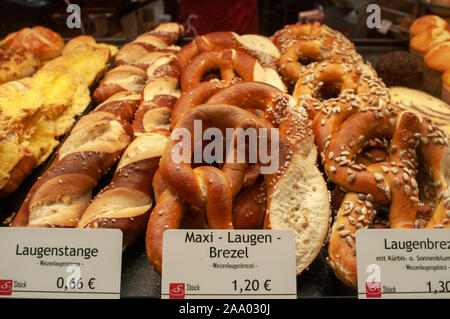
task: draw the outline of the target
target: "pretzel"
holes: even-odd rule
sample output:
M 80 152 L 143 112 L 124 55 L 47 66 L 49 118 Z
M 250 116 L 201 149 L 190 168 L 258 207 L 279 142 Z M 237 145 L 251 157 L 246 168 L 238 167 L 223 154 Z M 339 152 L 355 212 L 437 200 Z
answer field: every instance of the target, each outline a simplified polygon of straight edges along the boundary
M 258 81 L 272 84 L 285 92 L 285 86 L 278 74 L 273 69 L 267 68 L 263 68 L 256 59 L 244 52 L 239 50 L 230 49 L 221 51 L 210 51 L 201 53 L 194 57 L 188 65 L 184 68 L 181 76 L 180 85 L 183 92 L 187 91 L 202 81 L 204 75 L 212 71 L 219 69 L 222 80 L 232 81 L 234 78 L 239 77 L 246 81 Z
M 348 117 L 331 138 L 324 154 L 325 162 L 324 167 L 328 177 L 338 185 L 350 191 L 345 196 L 331 231 L 328 252 L 329 262 L 338 278 L 351 287 L 356 287 L 355 233 L 357 229 L 370 227 L 376 215 L 376 205 L 390 205 L 389 214 L 389 228 L 415 228 L 419 199 L 419 190 L 416 178 L 418 166 L 417 152 L 422 155 L 426 163 L 430 166 L 437 190 L 438 197 L 432 216 L 427 224 L 426 228 L 441 228 L 448 227 L 448 218 L 446 212 L 450 203 L 448 195 L 448 182 L 444 173 L 448 164 L 448 143 L 442 132 L 428 120 L 389 104 L 374 110 L 366 110 L 358 112 Z M 354 163 L 353 159 L 367 139 L 374 137 L 391 137 L 391 143 L 389 147 L 389 162 L 371 164 L 367 166 Z M 429 140 L 430 133 L 434 135 L 434 140 Z
M 318 62 L 325 61 L 338 63 L 355 64 L 361 63 L 362 59 L 360 55 L 356 53 L 354 46 L 346 37 L 339 32 L 317 22 L 309 24 L 297 24 L 287 25 L 273 35 L 271 39 L 280 51 L 280 73 L 289 81 L 295 83 L 301 75 L 302 65 L 307 65 L 313 62 Z
M 296 83 L 302 73 L 303 66 L 315 62 L 320 62 L 325 61 L 333 63 L 356 64 L 362 62 L 360 55 L 354 54 L 343 54 L 344 50 L 339 47 L 337 48 L 333 47 L 333 42 L 326 41 L 324 45 L 320 40 L 310 40 L 300 39 L 302 40 L 297 40 L 284 50 L 280 58 L 280 73 L 289 81 Z M 335 52 L 341 52 L 339 54 Z
M 93 98 L 97 103 L 101 103 L 105 101 L 112 96 L 117 93 L 125 91 L 140 91 L 143 89 L 146 79 L 146 72 L 140 68 L 136 66 L 128 65 L 123 65 L 116 67 L 107 72 L 103 79 L 101 81 L 99 85 L 95 90 L 93 94 Z
M 172 114 L 172 127 L 174 127 L 179 120 L 185 113 L 199 105 L 204 103 L 213 104 L 229 104 L 241 107 L 256 114 L 262 113 L 259 115 L 276 127 L 280 126 L 280 132 L 284 134 L 289 130 L 289 140 L 295 144 L 300 144 L 302 137 L 309 136 L 309 131 L 306 135 L 304 130 L 296 133 L 297 128 L 308 127 L 306 114 L 295 115 L 297 104 L 295 100 L 289 95 L 268 84 L 257 82 L 241 82 L 232 84 L 226 81 L 210 81 L 203 82 L 181 96 L 174 106 L 174 110 Z M 260 174 L 258 165 L 251 165 L 246 171 L 243 183 L 243 190 L 244 194 L 238 194 L 233 204 L 233 213 L 234 227 L 239 228 L 254 228 L 262 218 L 264 212 L 261 208 L 262 198 L 261 192 L 265 193 L 265 187 L 261 188 L 254 184 Z M 251 196 L 259 193 L 258 200 L 252 199 Z M 297 136 L 298 140 L 294 140 Z
M 204 52 L 215 51 L 220 51 L 230 49 L 234 49 L 242 51 L 257 59 L 262 66 L 277 69 L 278 67 L 280 55 L 276 47 L 272 44 L 270 40 L 262 36 L 256 35 L 244 35 L 240 36 L 234 32 L 220 31 L 198 36 L 192 41 L 181 49 L 177 54 L 182 68 L 187 66 L 195 56 Z
M 160 25 L 153 30 L 143 34 L 130 43 L 121 48 L 115 55 L 115 67 L 108 71 L 93 94 L 93 98 L 97 103 L 101 103 L 116 93 L 123 91 L 141 91 L 147 79 L 146 70 L 155 60 L 161 56 L 177 51 L 176 47 L 170 47 L 171 44 L 175 43 L 184 32 L 183 26 L 177 23 L 165 23 Z
M 185 113 L 193 108 L 198 105 L 204 104 L 207 100 L 219 90 L 228 86 L 232 83 L 224 80 L 221 81 L 217 80 L 211 80 L 202 82 L 186 92 L 180 96 L 180 97 L 174 105 L 172 113 L 171 122 L 171 128 L 173 129 L 178 121 Z
M 301 105 L 306 108 L 311 119 L 316 115 L 318 109 L 322 108 L 322 103 L 337 98 L 341 95 L 345 96 L 349 94 L 354 94 L 364 96 L 364 99 L 374 99 L 377 104 L 376 98 L 380 97 L 389 100 L 388 88 L 376 77 L 376 73 L 370 65 L 366 64 L 352 65 L 324 62 L 318 63 L 311 63 L 304 71 L 296 83 L 293 93 L 294 98 L 299 99 Z
M 130 122 L 139 103 L 140 95 L 133 92 L 126 92 L 117 94 L 98 106 L 90 113 L 80 119 L 60 148 L 53 162 L 32 187 L 13 221 L 11 226 L 46 227 L 76 227 L 79 219 L 91 200 L 91 192 L 100 180 L 115 163 L 131 140 L 132 134 Z
M 332 137 L 346 119 L 357 112 L 370 110 L 375 107 L 383 107 L 388 101 L 384 95 L 373 95 L 361 96 L 349 93 L 345 93 L 334 99 L 327 100 L 322 103 L 317 104 L 311 126 L 314 133 L 315 139 L 319 154 L 323 162 L 325 157 L 324 152 Z M 386 158 L 386 145 L 380 139 L 370 139 L 358 150 L 357 159 L 360 163 L 365 164 L 372 162 L 388 161 Z
M 117 66 L 125 64 L 130 64 L 139 63 L 138 60 L 145 58 L 149 53 L 156 52 L 173 53 L 179 50 L 179 47 L 173 46 L 184 33 L 184 28 L 181 24 L 173 22 L 161 24 L 154 29 L 139 36 L 131 42 L 123 46 L 117 53 L 115 59 L 115 65 Z
M 146 247 L 148 259 L 157 272 L 161 272 L 162 252 L 162 237 L 164 230 L 182 227 L 186 215 L 192 205 L 205 211 L 205 217 L 198 215 L 200 222 L 205 219 L 209 228 L 235 229 L 234 221 L 244 227 L 257 227 L 262 221 L 258 211 L 265 205 L 266 214 L 263 222 L 264 228 L 282 229 L 291 228 L 296 232 L 297 244 L 297 270 L 300 274 L 315 257 L 320 249 L 328 228 L 329 208 L 328 197 L 325 183 L 315 164 L 315 148 L 311 146 L 312 141 L 305 137 L 302 149 L 298 149 L 281 133 L 279 139 L 279 170 L 274 174 L 264 174 L 263 182 L 257 178 L 260 172 L 252 173 L 248 162 L 236 163 L 233 158 L 228 157 L 223 165 L 218 168 L 207 166 L 199 166 L 193 169 L 189 163 L 175 163 L 172 158 L 172 154 L 178 142 L 192 143 L 176 137 L 172 134 L 171 141 L 162 158 L 158 177 L 154 182 L 162 192 L 150 216 L 146 237 Z M 193 132 L 195 120 L 200 120 L 207 125 L 203 128 L 213 127 L 225 132 L 226 128 L 274 128 L 269 122 L 239 107 L 226 104 L 213 104 L 209 102 L 187 111 L 176 124 L 173 132 L 179 128 Z M 310 186 L 305 187 L 303 191 L 298 191 L 299 183 L 305 185 L 314 185 L 315 195 L 310 197 Z M 217 95 L 236 86 L 252 84 L 249 82 L 236 84 L 218 91 Z M 294 226 L 298 219 L 306 219 L 307 214 L 310 221 L 298 226 Z M 246 176 L 252 180 L 249 188 L 244 188 Z M 238 211 L 247 209 L 252 213 L 249 217 Z M 314 210 L 314 218 L 309 217 L 310 209 Z M 260 196 L 263 188 L 266 192 L 265 196 Z M 307 124 L 307 117 L 303 110 L 303 116 Z M 264 167 L 263 163 L 252 164 Z M 309 237 L 309 243 L 302 241 Z M 295 197 L 292 187 L 297 190 Z M 253 202 L 248 200 L 253 197 Z
M 120 160 L 110 183 L 95 197 L 82 216 L 77 227 L 82 228 L 88 227 L 95 228 L 120 228 L 123 233 L 123 249 L 129 247 L 145 230 L 150 212 L 154 202 L 152 184 L 155 173 L 159 166 L 160 158 L 170 135 L 169 127 L 170 113 L 172 107 L 180 94 L 179 87 L 179 69 L 175 55 L 167 54 L 156 59 L 147 70 L 149 80 L 144 89 L 139 107 L 132 124 L 135 138 L 125 150 Z

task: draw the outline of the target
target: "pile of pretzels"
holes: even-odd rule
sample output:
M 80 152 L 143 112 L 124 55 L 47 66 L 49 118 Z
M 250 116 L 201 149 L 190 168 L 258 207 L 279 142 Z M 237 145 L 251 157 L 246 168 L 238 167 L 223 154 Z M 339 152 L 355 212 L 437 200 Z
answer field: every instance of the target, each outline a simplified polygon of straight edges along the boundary
M 121 48 L 115 57 L 114 67 L 106 73 L 93 95 L 99 106 L 77 123 L 48 170 L 34 185 L 13 222 L 12 226 L 118 228 L 124 233 L 124 250 L 144 234 L 148 261 L 158 273 L 162 272 L 163 233 L 168 229 L 290 229 L 296 234 L 296 270 L 298 275 L 310 266 L 325 245 L 328 250 L 327 261 L 339 279 L 347 285 L 356 288 L 355 232 L 363 228 L 448 228 L 450 215 L 450 155 L 447 136 L 436 124 L 393 103 L 387 88 L 370 65 L 356 51 L 353 44 L 340 33 L 315 21 L 311 24 L 287 25 L 269 38 L 257 35 L 238 35 L 233 32 L 216 32 L 198 36 L 183 48 L 175 45 L 185 30 L 177 23 L 163 24 Z M 266 143 L 256 148 L 236 133 L 251 130 Z M 208 142 L 214 142 L 214 158 L 194 161 L 195 153 L 212 147 Z M 106 187 L 93 194 L 109 171 L 113 171 Z M 207 138 L 200 143 L 193 138 L 196 133 Z M 228 138 L 211 140 L 218 134 Z M 276 170 L 267 170 L 275 164 Z
M 356 254 L 356 230 L 367 228 L 389 228 L 393 229 L 416 228 L 426 228 L 437 229 L 450 227 L 450 194 L 448 188 L 450 180 L 450 155 L 447 136 L 439 126 L 420 114 L 404 109 L 391 100 L 389 90 L 369 64 L 364 62 L 351 43 L 339 33 L 319 23 L 288 25 L 271 36 L 281 53 L 280 72 L 291 84 L 293 97 L 306 109 L 311 123 L 319 156 L 319 162 L 332 190 L 331 202 L 333 222 L 326 240 L 328 248 L 328 263 L 342 282 L 355 289 L 357 285 Z

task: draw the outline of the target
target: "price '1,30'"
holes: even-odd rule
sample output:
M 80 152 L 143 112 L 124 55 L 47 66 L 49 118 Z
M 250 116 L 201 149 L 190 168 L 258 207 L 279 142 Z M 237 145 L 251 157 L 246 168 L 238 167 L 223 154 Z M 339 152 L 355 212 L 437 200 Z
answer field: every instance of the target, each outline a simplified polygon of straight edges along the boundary
M 430 281 L 429 280 L 426 284 L 428 287 L 428 292 L 437 294 L 438 293 L 450 293 L 450 280 L 446 281 L 440 281 L 433 283 Z
M 271 285 L 271 281 L 272 280 L 268 279 L 260 283 L 261 282 L 257 279 L 249 280 L 251 279 L 244 279 L 242 283 L 237 281 L 237 280 L 232 281 L 233 286 L 233 290 L 239 292 L 239 293 L 248 292 L 256 292 L 262 290 L 266 291 L 270 291 L 272 290 L 270 286 Z

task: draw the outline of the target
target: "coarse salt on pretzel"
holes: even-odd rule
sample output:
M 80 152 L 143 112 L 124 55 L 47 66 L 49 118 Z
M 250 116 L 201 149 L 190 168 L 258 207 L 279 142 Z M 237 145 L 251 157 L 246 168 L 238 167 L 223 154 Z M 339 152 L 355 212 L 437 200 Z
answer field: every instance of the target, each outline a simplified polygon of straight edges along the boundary
M 172 54 L 165 54 L 157 58 L 147 69 L 147 75 L 148 81 L 143 90 L 139 106 L 132 123 L 134 139 L 126 148 L 118 164 L 111 182 L 97 194 L 85 211 L 80 220 L 78 227 L 103 228 L 115 228 L 123 231 L 123 250 L 131 245 L 145 230 L 153 203 L 154 205 L 152 184 L 154 176 L 159 166 L 160 157 L 164 150 L 170 134 L 169 128 L 171 108 L 181 93 L 179 87 L 179 78 L 180 72 L 176 56 Z
M 209 81 L 205 81 L 197 85 L 193 88 L 185 92 L 180 97 L 175 104 L 173 108 L 171 122 L 171 128 L 173 129 L 178 121 L 185 113 L 193 108 L 198 105 L 204 104 L 207 100 L 219 90 L 226 87 L 232 83 L 230 81 L 220 80 L 211 80 Z
M 173 45 L 184 32 L 184 28 L 181 24 L 173 22 L 168 23 L 162 23 L 152 30 L 140 35 L 131 42 L 123 46 L 117 53 L 115 57 L 115 65 L 117 66 L 125 64 L 131 64 L 138 63 L 139 60 L 144 58 L 150 53 L 155 52 L 176 53 L 180 48 Z
M 286 91 L 285 85 L 278 74 L 274 69 L 262 67 L 258 60 L 243 51 L 231 49 L 220 51 L 209 51 L 201 53 L 195 56 L 183 70 L 181 76 L 180 85 L 183 92 L 192 88 L 203 81 L 203 77 L 210 71 L 219 70 L 221 79 L 230 81 L 236 78 L 241 78 L 245 81 L 258 81 L 271 84 L 281 90 Z
M 161 272 L 162 252 L 162 235 L 165 229 L 179 228 L 189 204 L 206 208 L 207 221 L 211 228 L 233 228 L 232 219 L 232 200 L 241 188 L 248 163 L 236 163 L 228 158 L 221 169 L 203 166 L 194 169 L 187 163 L 174 163 L 171 157 L 175 146 L 180 140 L 172 140 L 161 161 L 160 174 L 166 186 L 150 216 L 146 239 L 147 254 L 151 263 L 157 271 Z M 299 274 L 316 256 L 321 247 L 328 225 L 329 212 L 328 195 L 325 184 L 319 170 L 316 175 L 311 168 L 311 162 L 306 161 L 304 155 L 281 134 L 279 138 L 279 165 L 277 173 L 264 175 L 267 194 L 267 205 L 266 226 L 275 229 L 294 229 L 297 235 L 297 270 Z M 175 128 L 184 128 L 193 133 L 195 120 L 202 120 L 205 128 L 212 127 L 224 131 L 228 128 L 274 128 L 271 124 L 238 107 L 224 104 L 204 104 L 191 109 L 180 119 Z M 297 194 L 293 197 L 292 188 L 296 189 Z M 322 178 L 322 184 L 318 183 Z
M 263 67 L 268 67 L 274 69 L 278 69 L 280 54 L 278 50 L 269 39 L 263 36 L 254 34 L 239 35 L 233 32 L 224 31 L 220 31 L 198 36 L 191 42 L 182 48 L 177 54 L 180 64 L 182 68 L 186 67 L 195 56 L 203 52 L 216 51 L 220 51 L 230 49 L 236 49 L 245 52 L 258 60 Z

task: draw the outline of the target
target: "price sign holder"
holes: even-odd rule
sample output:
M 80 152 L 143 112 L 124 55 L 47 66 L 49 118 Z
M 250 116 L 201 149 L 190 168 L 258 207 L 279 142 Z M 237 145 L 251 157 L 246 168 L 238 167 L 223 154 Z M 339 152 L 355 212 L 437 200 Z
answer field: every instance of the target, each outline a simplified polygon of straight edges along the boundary
M 29 228 L 19 227 L 15 228 L 4 227 L 0 229 L 0 298 L 33 298 L 72 299 L 120 299 L 121 264 L 122 254 L 122 232 L 117 229 Z
M 366 229 L 356 231 L 356 246 L 358 289 L 358 298 L 363 299 L 427 299 L 450 298 L 450 229 Z
M 221 299 L 225 298 L 242 299 L 296 299 L 296 272 L 295 241 L 294 232 L 287 230 L 168 230 L 164 232 L 163 245 L 163 256 L 161 290 L 161 299 Z

